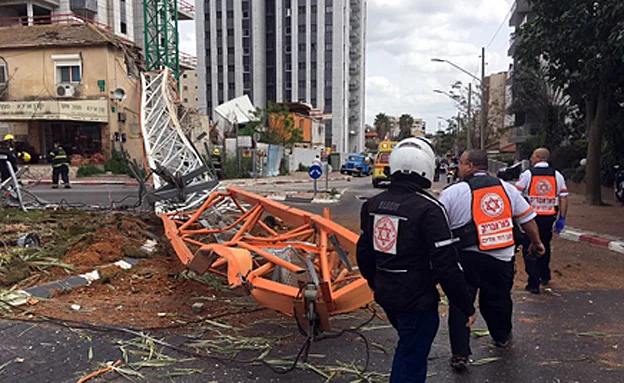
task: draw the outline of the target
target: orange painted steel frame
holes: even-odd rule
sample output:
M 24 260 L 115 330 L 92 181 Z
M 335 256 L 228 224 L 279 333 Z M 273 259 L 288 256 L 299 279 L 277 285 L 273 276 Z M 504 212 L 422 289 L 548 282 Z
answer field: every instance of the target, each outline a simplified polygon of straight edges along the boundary
M 177 212 L 161 214 L 167 236 L 181 261 L 189 268 L 200 273 L 209 271 L 226 276 L 231 287 L 243 286 L 249 291 L 257 302 L 264 306 L 292 316 L 296 300 L 300 299 L 300 287 L 274 281 L 271 277 L 276 265 L 293 273 L 295 277 L 308 271 L 304 262 L 293 263 L 270 252 L 272 250 L 294 249 L 301 256 L 311 260 L 318 278 L 319 300 L 323 302 L 329 316 L 354 311 L 372 302 L 373 296 L 366 282 L 357 271 L 348 271 L 329 239 L 329 235 L 334 235 L 339 247 L 348 255 L 355 255 L 358 235 L 331 221 L 328 208 L 323 217 L 281 204 L 272 200 L 230 186 L 226 192 L 213 192 L 200 208 L 194 211 L 182 213 Z M 205 213 L 210 214 L 211 209 L 229 199 L 239 211 L 231 217 L 233 222 L 222 228 L 214 229 L 206 228 L 199 222 Z M 263 214 L 268 214 L 280 219 L 293 229 L 280 235 L 261 221 Z M 219 244 L 207 242 L 213 235 L 231 231 L 238 227 L 232 239 Z M 247 211 L 241 206 L 241 202 L 251 206 Z M 308 274 L 306 282 L 313 282 Z M 258 236 L 262 232 L 267 236 Z

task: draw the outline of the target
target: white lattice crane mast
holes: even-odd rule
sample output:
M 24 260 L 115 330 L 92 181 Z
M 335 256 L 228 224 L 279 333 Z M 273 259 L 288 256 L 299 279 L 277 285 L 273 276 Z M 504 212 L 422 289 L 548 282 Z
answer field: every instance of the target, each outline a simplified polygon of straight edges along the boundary
M 212 176 L 208 168 L 196 149 L 183 133 L 177 114 L 176 100 L 178 99 L 176 83 L 169 69 L 165 67 L 162 71 L 141 73 L 142 92 L 141 101 L 141 126 L 147 163 L 152 172 L 155 191 L 150 194 L 151 202 L 155 202 L 157 212 L 185 211 L 194 209 L 201 205 L 219 182 Z

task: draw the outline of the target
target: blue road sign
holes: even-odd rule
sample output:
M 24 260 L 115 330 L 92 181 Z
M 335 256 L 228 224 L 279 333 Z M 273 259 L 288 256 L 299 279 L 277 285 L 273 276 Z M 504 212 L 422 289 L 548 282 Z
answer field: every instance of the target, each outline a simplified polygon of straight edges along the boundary
M 318 165 L 314 164 L 316 165 L 313 165 L 309 168 L 308 173 L 311 178 L 316 180 L 317 179 L 321 177 L 322 173 L 322 167 Z

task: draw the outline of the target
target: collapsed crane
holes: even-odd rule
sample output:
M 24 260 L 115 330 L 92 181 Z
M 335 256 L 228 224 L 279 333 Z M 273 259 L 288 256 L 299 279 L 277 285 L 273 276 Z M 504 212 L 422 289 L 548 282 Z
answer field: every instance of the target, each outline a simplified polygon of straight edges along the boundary
M 259 304 L 297 318 L 300 330 L 312 338 L 321 332 L 330 330 L 329 316 L 353 311 L 373 301 L 370 289 L 353 264 L 358 235 L 331 221 L 329 210 L 321 217 L 233 187 L 218 190 L 218 182 L 198 152 L 185 137 L 176 115 L 177 86 L 171 73 L 166 66 L 163 70 L 142 75 L 142 99 L 141 124 L 147 162 L 152 173 L 155 190 L 148 194 L 164 225 L 166 234 L 181 262 L 199 274 L 210 272 L 226 277 L 230 287 L 241 287 L 247 290 Z

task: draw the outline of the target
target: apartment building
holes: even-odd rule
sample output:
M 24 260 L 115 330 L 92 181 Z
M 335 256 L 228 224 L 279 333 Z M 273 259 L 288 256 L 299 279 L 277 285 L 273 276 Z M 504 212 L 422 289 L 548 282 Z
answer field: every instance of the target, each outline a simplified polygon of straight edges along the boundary
M 216 106 L 241 95 L 247 94 L 256 106 L 266 106 L 268 102 L 303 102 L 332 116 L 326 123 L 325 145 L 340 153 L 359 152 L 364 148 L 364 96 L 366 0 L 204 0 L 197 2 L 197 21 L 198 49 L 199 111 L 212 117 Z
M 527 0 L 516 0 L 510 17 L 509 26 L 515 28 L 510 37 L 510 46 L 507 54 L 514 59 L 513 65 L 513 69 L 509 74 L 508 84 L 511 88 L 511 96 L 509 102 L 511 106 L 511 100 L 514 96 L 514 79 L 513 72 L 517 70 L 520 63 L 515 59 L 516 37 L 516 32 L 522 25 L 533 20 L 535 16 Z M 538 134 L 541 128 L 541 121 L 537 113 L 529 109 L 517 111 L 515 111 L 513 118 L 514 121 L 513 126 L 510 130 L 509 142 L 518 144 L 523 142 L 533 135 Z

